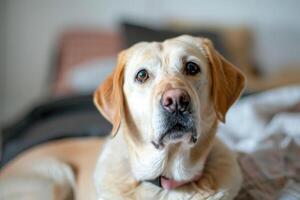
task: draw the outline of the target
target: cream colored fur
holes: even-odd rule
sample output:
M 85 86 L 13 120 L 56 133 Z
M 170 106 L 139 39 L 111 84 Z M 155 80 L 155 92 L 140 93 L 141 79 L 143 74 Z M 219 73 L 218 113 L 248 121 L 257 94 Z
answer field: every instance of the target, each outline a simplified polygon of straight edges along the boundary
M 161 200 L 176 199 L 206 199 L 215 200 L 219 199 L 230 200 L 236 196 L 241 186 L 242 176 L 237 162 L 233 152 L 215 137 L 218 121 L 224 121 L 226 112 L 239 96 L 244 86 L 244 79 L 242 74 L 220 55 L 214 49 L 210 41 L 206 39 L 188 36 L 182 36 L 161 42 L 140 43 L 122 52 L 119 58 L 119 63 L 115 71 L 95 93 L 94 101 L 97 107 L 102 113 L 113 125 L 113 138 L 101 139 L 71 139 L 54 142 L 39 146 L 20 155 L 3 169 L 0 174 L 0 199 L 99 199 L 111 200 L 128 199 L 132 200 L 149 199 Z M 164 91 L 169 88 L 178 88 L 186 90 L 190 97 L 194 113 L 193 117 L 196 122 L 197 140 L 195 144 L 189 142 L 189 137 L 166 141 L 164 148 L 156 149 L 150 141 L 156 140 L 161 132 L 162 111 L 158 109 L 160 99 Z M 201 179 L 172 190 L 166 190 L 144 181 L 162 175 L 178 181 L 188 181 L 192 179 L 201 172 Z M 201 67 L 201 73 L 196 76 L 186 76 L 183 72 L 186 61 L 193 61 Z M 149 80 L 144 84 L 138 84 L 134 81 L 136 74 L 141 68 L 146 68 L 150 74 Z
M 72 169 L 67 164 L 54 159 L 41 159 L 37 162 L 29 163 L 25 164 L 20 168 L 13 173 L 8 176 L 1 177 L 0 182 L 0 199 L 15 200 L 22 199 L 26 200 L 49 199 L 73 199 L 74 195 L 75 183 L 76 183 L 74 174 Z
M 238 193 L 241 184 L 242 178 L 238 165 L 232 152 L 223 144 L 218 139 L 214 139 L 217 123 L 217 117 L 216 113 L 220 114 L 211 99 L 212 78 L 209 58 L 204 44 L 208 40 L 186 36 L 182 36 L 164 42 L 140 43 L 123 52 L 121 62 L 126 64 L 117 68 L 124 67 L 124 81 L 122 88 L 124 95 L 126 109 L 115 137 L 108 141 L 98 161 L 94 178 L 99 199 L 231 199 Z M 190 144 L 184 137 L 181 141 L 171 142 L 162 149 L 155 149 L 151 142 L 159 136 L 161 118 L 162 114 L 159 108 L 159 101 L 164 91 L 169 87 L 185 89 L 191 96 L 193 107 L 196 111 L 194 117 L 197 123 L 198 140 L 196 144 Z M 203 174 L 201 179 L 195 183 L 188 184 L 177 189 L 168 191 L 143 181 L 156 178 L 161 175 L 180 181 L 192 180 L 201 170 Z M 201 67 L 201 74 L 196 77 L 188 77 L 183 75 L 184 61 L 193 61 Z M 149 81 L 141 85 L 133 81 L 136 74 L 140 69 L 145 69 L 150 73 Z M 105 111 L 105 103 L 97 101 L 97 94 L 95 102 L 104 115 L 110 116 Z M 240 94 L 241 89 L 237 89 L 238 94 L 234 94 L 236 99 Z M 241 88 L 245 84 L 241 81 Z M 233 76 L 229 78 L 236 79 Z M 99 93 L 101 96 L 101 87 Z

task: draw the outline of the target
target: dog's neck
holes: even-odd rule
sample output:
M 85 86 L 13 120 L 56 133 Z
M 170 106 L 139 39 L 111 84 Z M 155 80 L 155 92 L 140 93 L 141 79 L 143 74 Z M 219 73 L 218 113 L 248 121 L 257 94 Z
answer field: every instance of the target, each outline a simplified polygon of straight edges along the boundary
M 167 146 L 161 150 L 154 149 L 154 145 L 153 147 L 152 144 L 142 145 L 136 145 L 133 141 L 128 142 L 128 147 L 133 153 L 129 155 L 132 173 L 135 179 L 139 181 L 154 179 L 160 176 L 166 177 L 171 180 L 174 180 L 178 182 L 185 182 L 192 181 L 201 174 L 213 143 L 217 125 L 217 121 L 215 121 L 208 132 L 203 134 L 204 137 L 201 137 L 193 147 L 181 144 L 180 143 Z

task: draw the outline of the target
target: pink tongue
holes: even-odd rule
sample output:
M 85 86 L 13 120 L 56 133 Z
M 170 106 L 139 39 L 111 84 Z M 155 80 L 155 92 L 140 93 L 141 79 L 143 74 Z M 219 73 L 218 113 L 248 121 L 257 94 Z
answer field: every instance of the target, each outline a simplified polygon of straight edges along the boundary
M 174 189 L 178 187 L 187 183 L 186 181 L 177 181 L 165 178 L 166 177 L 161 177 L 161 184 L 164 189 Z

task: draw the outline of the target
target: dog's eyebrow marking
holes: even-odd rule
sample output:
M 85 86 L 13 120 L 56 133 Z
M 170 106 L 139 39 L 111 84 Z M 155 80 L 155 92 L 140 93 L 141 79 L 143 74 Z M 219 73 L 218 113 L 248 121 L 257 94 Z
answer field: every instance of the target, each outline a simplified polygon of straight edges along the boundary
M 183 55 L 181 58 L 182 64 L 185 64 L 188 60 L 188 56 L 187 55 Z

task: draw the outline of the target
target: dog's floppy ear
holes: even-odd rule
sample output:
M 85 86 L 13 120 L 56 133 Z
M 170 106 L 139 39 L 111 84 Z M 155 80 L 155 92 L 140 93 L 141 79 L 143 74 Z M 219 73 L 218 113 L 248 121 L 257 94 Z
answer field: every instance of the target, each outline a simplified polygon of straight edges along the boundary
M 124 70 L 126 59 L 125 51 L 122 51 L 118 57 L 118 62 L 116 67 L 112 74 L 102 83 L 94 93 L 94 97 L 93 99 L 94 103 L 98 109 L 106 119 L 112 123 L 113 127 L 111 134 L 115 136 L 120 126 L 121 122 L 121 118 L 123 114 L 124 105 L 123 84 L 124 74 Z
M 217 116 L 220 121 L 225 122 L 225 117 L 226 113 L 230 107 L 239 97 L 245 85 L 245 78 L 243 74 L 234 66 L 215 50 L 211 41 L 207 39 L 203 39 L 203 44 L 210 64 L 211 82 L 211 93 L 214 105 L 214 107 Z

